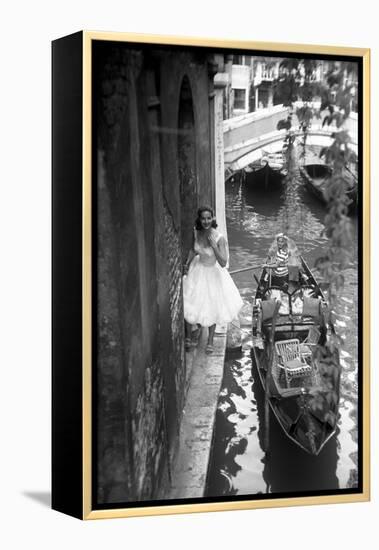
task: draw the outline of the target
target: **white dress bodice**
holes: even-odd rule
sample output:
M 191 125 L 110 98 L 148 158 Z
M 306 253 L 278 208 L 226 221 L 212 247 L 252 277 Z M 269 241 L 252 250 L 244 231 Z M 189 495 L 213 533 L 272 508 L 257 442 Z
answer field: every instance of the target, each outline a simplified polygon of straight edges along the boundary
M 205 246 L 198 237 L 198 232 L 195 228 L 194 233 L 195 238 L 194 247 L 195 252 L 199 255 L 199 261 L 202 265 L 207 266 L 214 266 L 217 262 L 216 256 L 213 248 L 209 245 Z M 221 235 L 220 233 L 216 232 L 216 243 L 220 239 Z

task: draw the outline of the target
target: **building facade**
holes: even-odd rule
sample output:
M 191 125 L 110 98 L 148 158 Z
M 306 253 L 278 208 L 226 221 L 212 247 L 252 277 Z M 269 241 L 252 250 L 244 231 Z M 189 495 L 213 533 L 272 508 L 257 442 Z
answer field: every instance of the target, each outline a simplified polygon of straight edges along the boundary
M 339 72 L 343 68 L 344 76 L 341 82 L 341 90 L 348 86 L 352 88 L 356 96 L 357 80 L 357 71 L 348 64 L 341 62 L 321 60 L 299 60 L 288 58 L 240 55 L 225 56 L 225 66 L 229 76 L 229 84 L 225 100 L 225 119 L 240 116 L 284 103 L 290 95 L 288 84 L 292 76 L 297 91 L 305 90 L 305 85 L 319 83 L 327 86 L 328 78 L 333 71 Z M 356 102 L 354 98 L 351 103 L 351 109 L 356 110 Z M 287 85 L 282 85 L 285 80 Z
M 233 55 L 231 67 L 231 83 L 230 87 L 231 103 L 230 117 L 239 116 L 265 108 L 271 107 L 274 103 L 275 82 L 279 79 L 281 58 L 262 58 L 246 55 Z

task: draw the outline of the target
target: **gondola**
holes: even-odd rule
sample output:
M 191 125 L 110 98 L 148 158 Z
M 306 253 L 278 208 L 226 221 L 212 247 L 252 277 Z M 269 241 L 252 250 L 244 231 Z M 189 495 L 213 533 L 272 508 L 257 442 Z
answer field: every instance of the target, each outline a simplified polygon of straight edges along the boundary
M 282 153 L 268 153 L 263 156 L 261 160 L 250 164 L 244 168 L 245 178 L 245 185 L 247 190 L 264 190 L 280 188 L 287 173 L 285 166 L 284 158 Z
M 308 190 L 321 201 L 326 205 L 328 201 L 326 194 L 329 183 L 332 177 L 332 169 L 327 165 L 320 163 L 315 163 L 311 164 L 306 164 L 300 167 L 300 172 L 304 182 Z M 354 173 L 347 169 L 345 169 L 343 176 L 346 180 L 348 184 L 348 190 L 347 194 L 349 199 L 349 205 L 348 209 L 349 213 L 353 213 L 357 207 L 357 178 Z
M 328 323 L 327 304 L 323 293 L 304 259 L 299 255 L 297 265 L 289 266 L 289 281 L 284 289 L 270 285 L 272 268 L 264 267 L 260 276 L 253 304 L 252 328 L 253 334 L 252 359 L 257 369 L 269 406 L 287 437 L 305 451 L 313 455 L 318 455 L 327 442 L 335 435 L 337 424 L 340 383 L 340 365 L 338 352 L 336 347 L 331 355 L 335 366 L 332 376 L 329 366 L 322 360 L 322 348 L 335 332 L 333 326 Z

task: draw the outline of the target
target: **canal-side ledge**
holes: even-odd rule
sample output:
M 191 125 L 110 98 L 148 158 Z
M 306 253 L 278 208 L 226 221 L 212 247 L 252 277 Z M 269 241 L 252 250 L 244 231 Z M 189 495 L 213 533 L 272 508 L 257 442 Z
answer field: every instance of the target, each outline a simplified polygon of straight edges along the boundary
M 205 352 L 205 348 L 207 341 L 207 331 L 203 330 L 197 349 L 187 354 L 189 362 L 190 371 L 186 398 L 180 430 L 178 450 L 175 463 L 173 467 L 170 499 L 179 499 L 203 497 L 205 489 L 212 444 L 217 403 L 223 377 L 227 332 L 227 326 L 216 326 L 216 331 L 214 339 L 214 352 L 208 356 Z

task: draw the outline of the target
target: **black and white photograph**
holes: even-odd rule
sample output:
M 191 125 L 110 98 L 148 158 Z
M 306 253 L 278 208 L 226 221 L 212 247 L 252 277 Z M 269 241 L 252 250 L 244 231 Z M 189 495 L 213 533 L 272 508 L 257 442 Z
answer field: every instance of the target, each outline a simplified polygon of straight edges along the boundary
M 1 548 L 50 550 L 85 549 L 192 550 L 254 549 L 307 550 L 372 548 L 379 509 L 379 430 L 378 310 L 379 168 L 375 153 L 379 148 L 379 34 L 374 2 L 274 0 L 270 2 L 193 0 L 188 4 L 167 0 L 53 3 L 19 1 L 3 5 L 1 131 L 2 360 Z
M 362 316 L 363 306 L 363 171 L 362 166 L 363 64 L 360 56 L 327 54 L 93 40 L 92 45 L 92 195 L 93 272 L 92 507 L 98 510 L 157 505 L 236 502 L 286 498 L 360 494 L 363 486 Z

